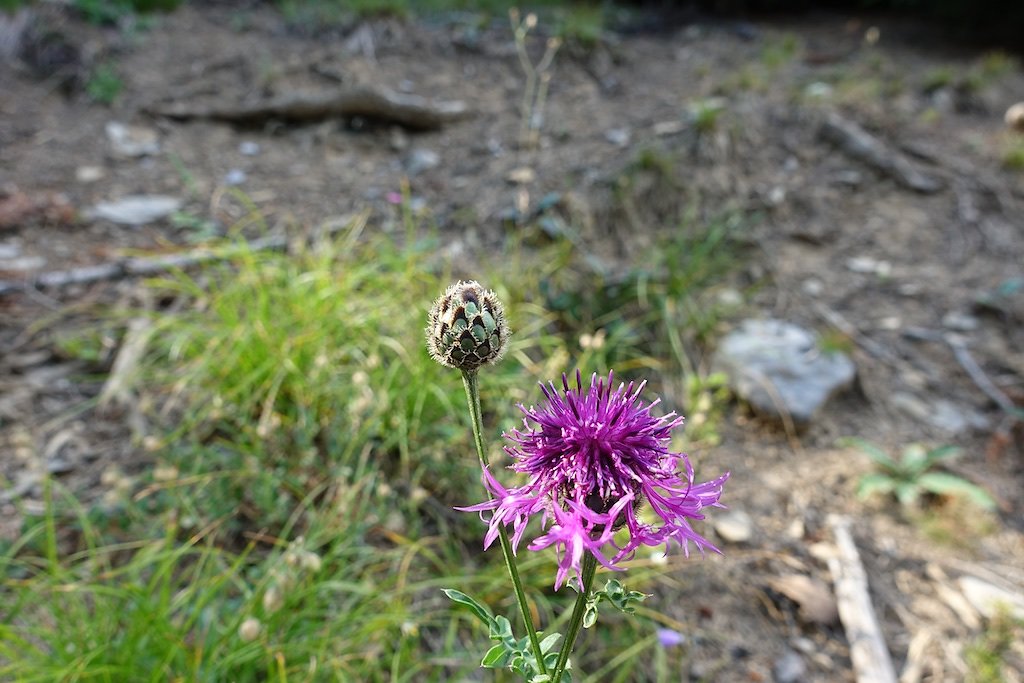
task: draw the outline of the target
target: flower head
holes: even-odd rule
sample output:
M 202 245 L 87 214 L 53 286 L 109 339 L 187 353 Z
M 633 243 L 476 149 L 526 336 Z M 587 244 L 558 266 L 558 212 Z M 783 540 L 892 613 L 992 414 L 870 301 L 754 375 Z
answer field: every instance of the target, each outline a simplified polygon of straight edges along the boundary
M 431 308 L 426 332 L 428 349 L 432 358 L 447 367 L 473 372 L 482 365 L 496 362 L 504 353 L 510 332 L 506 322 L 502 305 L 493 291 L 487 290 L 474 281 L 465 282 L 459 281 L 449 287 Z
M 579 371 L 573 388 L 563 374 L 561 391 L 552 384 L 540 386 L 547 401 L 540 409 L 520 407 L 525 416 L 523 431 L 514 430 L 504 435 L 512 444 L 504 449 L 515 459 L 511 469 L 528 475 L 528 482 L 519 488 L 505 489 L 489 471 L 484 470 L 484 482 L 492 497 L 489 501 L 461 509 L 468 511 L 491 511 L 485 549 L 497 538 L 499 525 L 512 526 L 512 545 L 517 549 L 530 518 L 539 514 L 543 533 L 527 546 L 534 552 L 554 545 L 560 556 L 555 588 L 561 587 L 573 569 L 579 578 L 583 553 L 591 553 L 605 568 L 621 570 L 619 563 L 632 557 L 639 546 L 656 546 L 676 541 L 687 555 L 691 541 L 703 554 L 704 549 L 719 551 L 691 527 L 689 519 L 703 520 L 703 507 L 720 506 L 719 501 L 727 473 L 711 481 L 695 484 L 692 466 L 686 454 L 669 452 L 671 431 L 684 421 L 673 412 L 658 418 L 650 413 L 658 400 L 646 404 L 639 399 L 646 383 L 613 386 L 613 374 L 599 380 L 595 374 L 585 391 Z M 657 520 L 653 525 L 643 521 L 637 513 L 646 501 Z M 615 541 L 620 529 L 627 530 L 621 546 Z M 611 558 L 605 555 L 605 547 L 611 547 Z

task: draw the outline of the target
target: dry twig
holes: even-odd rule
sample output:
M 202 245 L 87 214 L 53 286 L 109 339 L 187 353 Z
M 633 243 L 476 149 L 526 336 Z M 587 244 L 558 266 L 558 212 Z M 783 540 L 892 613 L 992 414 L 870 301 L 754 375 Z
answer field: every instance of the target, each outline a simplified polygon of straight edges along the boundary
M 839 516 L 830 516 L 829 523 L 834 535 L 837 551 L 836 556 L 828 558 L 828 565 L 834 581 L 839 615 L 849 642 L 851 658 L 858 683 L 896 683 L 894 668 L 869 595 L 867 577 L 849 528 L 850 519 Z

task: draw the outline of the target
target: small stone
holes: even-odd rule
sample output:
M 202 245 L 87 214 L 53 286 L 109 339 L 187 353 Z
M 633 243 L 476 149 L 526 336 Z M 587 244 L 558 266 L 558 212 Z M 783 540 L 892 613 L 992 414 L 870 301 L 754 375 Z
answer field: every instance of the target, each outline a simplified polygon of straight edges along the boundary
M 733 288 L 726 288 L 719 291 L 716 296 L 717 303 L 726 308 L 736 308 L 742 305 L 744 301 L 743 296 L 739 291 Z
M 247 179 L 247 175 L 244 170 L 235 168 L 228 171 L 224 178 L 224 185 L 229 186 L 237 186 L 243 184 Z
M 75 175 L 78 182 L 87 184 L 99 181 L 104 177 L 105 173 L 101 167 L 97 166 L 81 166 L 76 169 Z
M 824 285 L 821 280 L 814 278 L 809 278 L 801 283 L 801 289 L 804 293 L 814 297 L 821 296 L 824 290 Z
M 837 351 L 825 352 L 820 349 L 816 337 L 810 332 L 789 322 L 770 320 L 747 320 L 723 338 L 713 360 L 712 370 L 728 374 L 731 390 L 761 415 L 782 419 L 784 414 L 801 426 L 805 426 L 834 394 L 850 386 L 856 374 L 856 368 L 847 354 Z
M 880 277 L 886 277 L 891 274 L 892 270 L 891 263 L 883 260 L 878 260 L 868 256 L 851 257 L 846 262 L 846 267 L 852 272 L 868 274 L 874 274 Z
M 655 135 L 660 137 L 673 135 L 681 133 L 686 127 L 685 123 L 680 120 L 670 120 L 672 121 L 667 121 L 655 123 L 653 127 L 653 131 Z
M 804 93 L 807 98 L 822 100 L 832 97 L 833 89 L 828 83 L 817 81 L 806 86 Z
M 1014 619 L 1024 619 L 1024 594 L 1013 592 L 987 582 L 979 578 L 970 575 L 961 577 L 958 581 L 959 587 L 970 604 L 985 618 L 991 619 L 999 615 L 1004 609 Z
M 389 144 L 392 150 L 396 152 L 403 152 L 409 147 L 409 137 L 402 128 L 398 126 L 395 126 L 390 129 L 389 138 Z
M 825 625 L 830 625 L 838 620 L 838 610 L 836 601 L 829 587 L 819 580 L 800 574 L 787 574 L 770 580 L 769 585 L 773 590 L 777 591 L 799 606 L 799 615 L 805 622 Z
M 48 461 L 47 464 L 47 470 L 52 474 L 64 474 L 74 470 L 74 464 L 68 460 L 61 458 L 56 458 Z
M 770 206 L 776 207 L 782 204 L 786 198 L 786 191 L 784 187 L 780 186 L 773 186 L 769 191 L 766 198 L 767 204 Z
M 753 535 L 753 522 L 749 515 L 741 510 L 732 510 L 727 513 L 716 515 L 714 525 L 716 533 L 725 541 L 731 543 L 743 543 L 749 541 Z
M 605 137 L 607 141 L 619 147 L 624 147 L 628 145 L 630 140 L 630 132 L 628 128 L 613 128 L 605 132 Z
M 407 173 L 412 176 L 434 168 L 440 165 L 441 161 L 440 155 L 435 151 L 422 148 L 417 148 L 412 151 L 405 164 Z
M 506 176 L 506 180 L 511 183 L 521 185 L 531 184 L 535 179 L 536 175 L 533 169 L 528 167 L 519 167 L 509 172 Z
M 159 153 L 160 148 L 158 131 L 147 127 L 127 125 L 116 121 L 109 121 L 104 128 L 114 156 L 124 158 L 136 158 Z
M 21 254 L 21 249 L 18 244 L 10 243 L 0 243 L 0 262 L 7 260 L 18 258 Z
M 1018 102 L 1008 108 L 1005 115 L 1004 119 L 1008 127 L 1017 132 L 1024 133 L 1024 102 Z
M 261 152 L 261 148 L 259 144 L 253 141 L 242 141 L 239 145 L 239 153 L 245 156 L 256 156 Z
M 125 197 L 116 201 L 98 203 L 91 211 L 91 217 L 107 220 L 121 225 L 139 226 L 154 222 L 166 217 L 178 210 L 182 205 L 182 200 L 174 197 L 155 195 L 136 195 Z
M 795 651 L 787 649 L 784 653 L 773 665 L 773 675 L 775 683 L 798 683 L 805 679 L 807 671 L 806 665 L 802 657 Z
M 947 328 L 955 331 L 966 332 L 974 331 L 978 329 L 980 323 L 977 317 L 962 312 L 954 311 L 950 311 L 942 318 L 942 324 Z

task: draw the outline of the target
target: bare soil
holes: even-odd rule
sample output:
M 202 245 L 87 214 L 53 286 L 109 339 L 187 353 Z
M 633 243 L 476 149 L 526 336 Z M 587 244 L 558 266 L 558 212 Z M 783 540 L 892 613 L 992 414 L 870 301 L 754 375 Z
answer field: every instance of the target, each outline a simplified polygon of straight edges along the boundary
M 832 15 L 759 23 L 710 21 L 611 34 L 592 48 L 565 46 L 556 57 L 537 148 L 519 146 L 524 78 L 509 28 L 501 20 L 481 27 L 461 16 L 406 22 L 382 19 L 321 32 L 292 30 L 270 9 L 190 4 L 137 30 L 94 27 L 56 6 L 37 10 L 32 49 L 0 64 L 0 281 L 27 282 L 41 273 L 109 263 L 129 254 L 178 252 L 258 211 L 267 229 L 312 230 L 370 208 L 380 229 L 397 229 L 395 198 L 407 177 L 413 204 L 426 206 L 455 255 L 494 250 L 549 193 L 558 193 L 557 211 L 581 231 L 583 245 L 611 263 L 626 264 L 673 226 L 684 208 L 705 219 L 729 209 L 757 216 L 751 238 L 756 254 L 736 277 L 760 284 L 749 310 L 848 337 L 858 369 L 857 387 L 833 401 L 808 429 L 797 434 L 754 419 L 739 405 L 729 414 L 721 447 L 695 456 L 707 475 L 729 468 L 728 504 L 751 515 L 755 534 L 748 543 L 723 545 L 726 556 L 672 566 L 660 608 L 693 635 L 688 680 L 767 681 L 792 650 L 806 667 L 801 681 L 853 681 L 848 639 L 840 625 L 810 622 L 772 581 L 793 573 L 832 583 L 819 550 L 831 541 L 828 514 L 849 514 L 886 639 L 902 681 L 961 681 L 967 676 L 962 649 L 978 637 L 984 622 L 949 594 L 967 574 L 1024 594 L 1024 472 L 1019 429 L 990 394 L 1024 404 L 1024 289 L 995 298 L 990 294 L 1024 276 L 1024 173 L 1003 168 L 1002 155 L 1013 140 L 1002 113 L 1024 95 L 1024 74 L 1018 65 L 971 86 L 961 78 L 983 63 L 981 53 L 931 40 L 925 32 L 885 20 Z M 15 535 L 21 511 L 40 505 L 34 470 L 47 465 L 87 500 L 104 494 L 103 472 L 115 464 L 130 473 L 152 465 L 121 413 L 97 411 L 92 402 L 104 382 L 61 351 L 60 339 L 104 310 L 140 297 L 135 279 L 121 279 L 57 288 L 31 288 L 0 297 L 0 534 Z M 177 120 L 144 113 L 167 103 L 228 104 L 363 85 L 467 104 L 472 116 L 420 133 L 365 115 L 300 122 L 272 118 L 245 126 L 201 119 Z M 893 450 L 914 441 L 963 447 L 953 471 L 991 491 L 1001 506 L 993 516 L 947 500 L 930 513 L 906 513 L 880 499 L 865 503 L 853 496 L 859 477 L 872 469 L 865 456 L 834 444 L 855 434 Z M 936 191 L 916 191 L 822 135 L 823 124 L 836 113 L 873 134 L 885 150 L 938 182 Z M 182 198 L 180 219 L 130 227 L 87 216 L 96 203 L 141 193 Z M 159 141 L 159 151 L 134 159 L 117 155 L 104 131 L 111 120 L 145 128 Z M 124 88 L 110 107 L 95 103 L 82 90 L 91 68 L 112 64 Z M 720 97 L 715 124 L 702 131 L 689 114 L 695 103 Z M 670 172 L 634 172 L 639 156 L 667 161 Z M 634 212 L 616 202 L 623 177 L 630 179 Z M 989 387 L 954 354 L 956 344 L 967 350 Z M 1020 648 L 1010 656 L 1010 676 L 1024 677 Z M 528 45 L 535 60 L 544 50 L 543 25 Z M 113 328 L 107 341 L 112 356 L 121 337 Z

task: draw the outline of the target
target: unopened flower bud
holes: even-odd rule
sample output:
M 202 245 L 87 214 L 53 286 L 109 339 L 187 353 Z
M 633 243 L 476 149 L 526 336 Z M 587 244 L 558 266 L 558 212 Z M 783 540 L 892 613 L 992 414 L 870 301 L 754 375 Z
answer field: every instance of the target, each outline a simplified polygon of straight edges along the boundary
M 260 621 L 255 618 L 251 617 L 244 620 L 240 625 L 238 633 L 242 641 L 247 642 L 252 642 L 258 638 L 262 629 Z
M 467 371 L 474 371 L 483 365 L 496 362 L 506 350 L 509 333 L 502 306 L 494 292 L 485 289 L 475 281 L 459 281 L 447 289 L 431 308 L 427 332 L 427 346 L 432 357 L 444 366 Z

